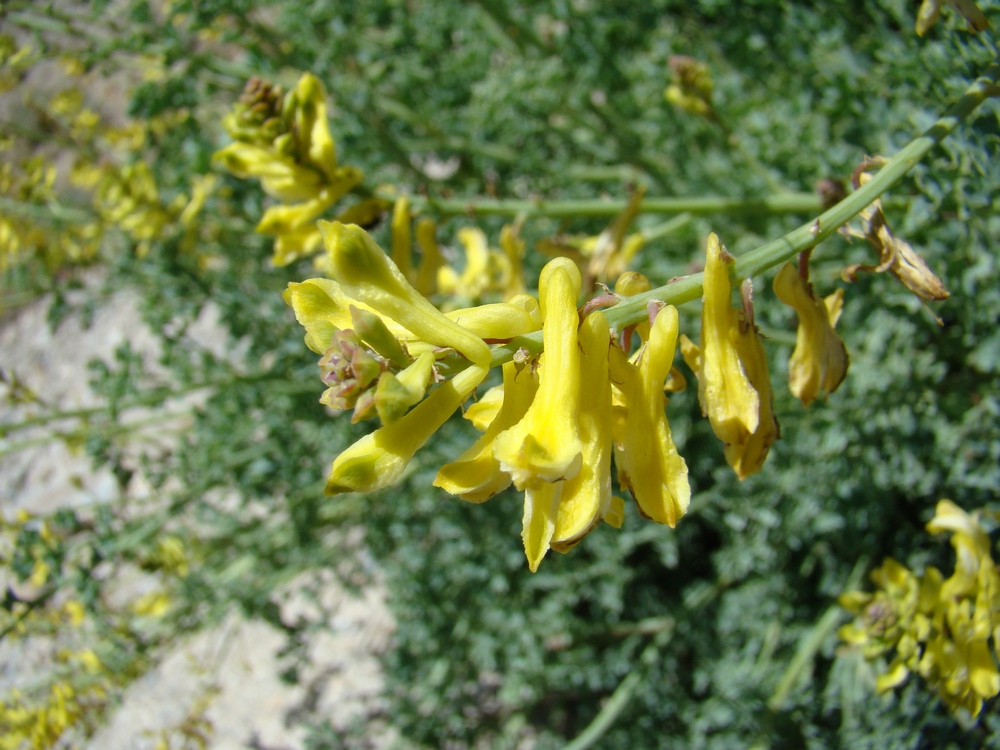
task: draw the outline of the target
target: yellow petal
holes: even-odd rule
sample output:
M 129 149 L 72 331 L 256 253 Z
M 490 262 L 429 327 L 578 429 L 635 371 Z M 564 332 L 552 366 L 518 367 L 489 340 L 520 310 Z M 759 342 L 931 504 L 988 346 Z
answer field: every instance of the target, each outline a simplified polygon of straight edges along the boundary
M 509 302 L 482 305 L 475 307 L 449 311 L 445 316 L 481 338 L 494 342 L 508 340 L 517 336 L 536 331 L 542 327 L 540 318 L 525 309 L 520 305 Z
M 562 482 L 543 482 L 535 486 L 527 488 L 525 492 L 522 538 L 530 570 L 536 572 L 549 547 L 555 529 Z
M 328 495 L 350 492 L 370 492 L 390 486 L 398 479 L 415 453 L 469 396 L 487 374 L 488 366 L 472 365 L 436 389 L 426 398 L 400 419 L 365 436 L 348 448 L 334 460 L 325 490 Z
M 757 428 L 740 442 L 726 445 L 724 450 L 728 462 L 741 480 L 762 469 L 770 448 L 780 436 L 780 429 L 773 407 L 773 396 L 768 365 L 764 349 L 753 322 L 745 318 L 743 311 L 737 311 L 736 345 L 740 361 L 751 385 L 758 393 L 759 419 Z
M 413 282 L 411 221 L 409 202 L 407 196 L 400 196 L 396 201 L 394 207 L 391 228 L 391 256 L 393 261 L 402 274 L 409 280 Z
M 309 349 L 318 354 L 324 354 L 329 347 L 334 334 L 338 330 L 353 329 L 353 321 L 350 310 L 351 305 L 373 312 L 370 307 L 348 296 L 337 282 L 329 279 L 317 278 L 299 282 L 290 282 L 283 296 L 287 304 L 292 307 L 299 324 L 306 329 L 305 342 Z M 398 338 L 406 332 L 393 322 L 383 319 L 390 331 Z
M 581 395 L 578 419 L 580 436 L 583 445 L 581 469 L 575 477 L 564 482 L 554 531 L 550 544 L 551 548 L 559 552 L 566 552 L 598 524 L 612 506 L 612 494 L 610 469 L 612 444 L 611 423 L 611 386 L 608 373 L 608 356 L 610 345 L 610 330 L 604 314 L 598 310 L 587 317 L 579 331 L 581 380 L 586 386 Z
M 401 325 L 420 339 L 439 346 L 451 347 L 476 364 L 488 366 L 491 359 L 489 347 L 477 336 L 447 318 L 414 289 L 367 232 L 357 226 L 321 221 L 319 225 L 329 253 L 331 273 L 347 294 Z
M 312 74 L 306 72 L 288 95 L 289 101 L 285 103 L 286 108 L 291 107 L 295 132 L 301 145 L 302 156 L 332 179 L 337 168 L 336 149 L 328 126 L 326 95 L 321 82 Z
M 504 385 L 493 386 L 480 396 L 475 403 L 465 409 L 463 417 L 468 420 L 481 432 L 485 432 L 495 419 L 501 409 L 504 398 Z
M 650 331 L 650 336 L 635 374 L 623 378 L 622 390 L 628 412 L 622 442 L 616 453 L 620 481 L 629 488 L 642 514 L 653 521 L 671 526 L 686 512 L 691 497 L 686 464 L 674 445 L 666 416 L 663 386 L 672 366 L 678 335 L 678 316 L 676 308 L 668 305 L 659 312 Z
M 532 375 L 529 368 L 519 368 L 512 362 L 503 364 L 503 376 L 502 405 L 484 434 L 467 450 L 453 462 L 445 465 L 440 469 L 433 484 L 470 502 L 483 502 L 512 484 L 510 475 L 502 469 L 500 462 L 493 456 L 494 442 L 498 435 L 516 424 L 524 417 L 537 392 L 539 382 Z
M 497 437 L 493 453 L 505 470 L 511 473 L 515 485 L 521 490 L 538 481 L 550 482 L 572 478 L 580 470 L 582 447 L 576 422 L 580 393 L 580 355 L 577 340 L 578 319 L 576 301 L 580 288 L 580 276 L 575 264 L 565 259 L 555 259 L 544 267 L 540 280 L 540 299 L 544 323 L 543 330 L 544 351 L 539 360 L 539 390 L 523 420 Z
M 759 423 L 759 397 L 741 365 L 733 334 L 737 326 L 736 312 L 731 305 L 731 286 L 729 274 L 729 262 L 732 258 L 723 249 L 715 233 L 708 237 L 707 258 L 704 279 L 704 300 L 702 320 L 701 369 L 698 374 L 700 399 L 703 412 L 707 414 L 716 435 L 726 444 L 739 442 L 747 434 L 755 431 Z
M 811 284 L 805 281 L 792 264 L 785 264 L 776 276 L 773 285 L 774 292 L 782 302 L 794 308 L 798 316 L 799 322 L 795 348 L 789 363 L 789 380 L 790 390 L 806 407 L 821 393 L 833 393 L 847 375 L 848 357 L 843 341 L 835 331 L 834 326 L 842 308 L 843 290 L 839 289 L 825 300 L 818 299 L 814 293 Z
M 444 265 L 444 260 L 436 239 L 436 224 L 431 218 L 425 217 L 418 220 L 415 230 L 417 243 L 421 250 L 422 260 L 416 272 L 416 276 L 413 286 L 422 294 L 428 296 L 434 294 L 437 290 L 438 269 Z
M 216 153 L 213 157 L 222 167 L 237 177 L 242 178 L 255 177 L 260 179 L 265 192 L 285 202 L 294 202 L 311 199 L 318 195 L 322 186 L 321 176 L 312 170 L 297 164 L 291 157 L 279 155 L 268 149 L 243 143 L 233 143 Z
M 324 190 L 316 198 L 299 204 L 273 206 L 266 210 L 264 215 L 255 230 L 260 234 L 281 235 L 299 231 L 305 228 L 315 231 L 314 223 L 319 216 L 335 202 L 328 191 Z
M 905 682 L 909 674 L 909 670 L 901 660 L 898 659 L 890 665 L 888 670 L 885 674 L 879 675 L 876 679 L 875 689 L 878 694 L 883 694 Z
M 504 295 L 506 299 L 525 292 L 523 261 L 525 253 L 525 241 L 518 236 L 519 225 L 504 225 L 501 230 L 500 245 L 507 260 L 508 272 L 507 284 Z

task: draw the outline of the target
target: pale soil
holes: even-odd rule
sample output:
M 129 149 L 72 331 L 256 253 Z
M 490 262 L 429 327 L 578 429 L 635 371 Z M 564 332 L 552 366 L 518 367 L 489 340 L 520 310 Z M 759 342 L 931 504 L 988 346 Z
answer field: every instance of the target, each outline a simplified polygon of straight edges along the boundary
M 379 696 L 382 680 L 377 655 L 387 647 L 394 624 L 385 602 L 385 587 L 375 584 L 356 597 L 330 576 L 321 579 L 319 604 L 309 603 L 291 585 L 282 597 L 282 617 L 290 621 L 305 615 L 326 625 L 308 640 L 309 662 L 296 685 L 280 681 L 282 634 L 264 623 L 243 621 L 234 616 L 219 627 L 183 636 L 160 664 L 130 686 L 89 746 L 95 750 L 154 748 L 164 730 L 176 728 L 202 712 L 212 727 L 209 748 L 224 749 L 250 747 L 286 750 L 303 747 L 304 736 L 299 717 L 321 718 L 342 729 L 360 720 L 373 747 L 387 747 L 394 739 L 379 717 L 383 709 Z M 147 356 L 156 353 L 155 337 L 139 323 L 132 295 L 120 294 L 99 307 L 89 329 L 74 315 L 53 332 L 45 324 L 46 302 L 33 303 L 0 323 L 0 368 L 13 373 L 46 400 L 64 410 L 96 405 L 98 400 L 88 387 L 87 362 L 95 357 L 109 359 L 117 346 L 127 340 Z M 13 444 L 45 436 L 45 428 L 19 432 L 0 441 L 0 510 L 9 517 L 22 508 L 34 513 L 119 501 L 117 484 L 107 470 L 92 467 L 90 460 L 56 438 L 3 455 Z M 0 693 L 34 676 L 32 644 L 0 642 Z M 185 415 L 198 396 L 170 407 L 178 414 L 152 433 L 140 431 L 134 440 L 168 440 L 186 425 Z M 0 421 L 11 424 L 39 411 L 37 406 L 10 405 L 0 386 Z M 208 315 L 193 333 L 203 346 L 220 346 L 223 335 Z M 141 497 L 146 492 L 140 476 L 129 485 L 129 496 Z M 120 584 L 126 589 L 137 584 L 131 581 Z

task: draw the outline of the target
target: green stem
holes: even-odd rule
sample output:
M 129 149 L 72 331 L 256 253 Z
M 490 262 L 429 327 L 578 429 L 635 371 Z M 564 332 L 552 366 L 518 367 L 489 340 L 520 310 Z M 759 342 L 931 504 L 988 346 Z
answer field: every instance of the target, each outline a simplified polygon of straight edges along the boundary
M 97 217 L 90 211 L 68 207 L 54 201 L 49 201 L 43 204 L 34 204 L 0 196 L 0 214 L 21 217 L 45 223 L 58 224 L 84 224 L 92 222 Z
M 626 207 L 627 200 L 606 200 L 598 199 L 564 200 L 470 199 L 438 199 L 419 196 L 409 196 L 413 208 L 431 211 L 441 216 L 487 216 L 514 217 L 520 214 L 530 217 L 570 218 L 593 217 L 614 217 Z M 644 198 L 639 213 L 654 214 L 689 214 L 693 216 L 720 214 L 752 214 L 813 213 L 821 207 L 819 198 L 809 193 L 793 193 L 750 199 L 718 197 L 668 198 Z M 377 191 L 376 195 L 392 201 L 396 193 Z
M 621 682 L 589 725 L 575 738 L 565 746 L 564 750 L 587 750 L 595 745 L 610 728 L 632 698 L 645 679 L 648 666 L 657 660 L 659 652 L 669 639 L 672 627 L 660 631 L 646 647 L 639 658 L 641 667 L 629 673 Z
M 174 390 L 167 388 L 157 388 L 132 399 L 124 400 L 113 407 L 116 413 L 126 410 L 146 406 L 153 406 L 203 389 L 225 387 L 241 382 L 251 382 L 270 379 L 277 379 L 283 376 L 268 373 L 249 376 L 212 380 L 191 385 L 180 390 Z M 0 425 L 0 439 L 11 433 L 33 427 L 67 419 L 81 419 L 107 413 L 111 407 L 106 405 L 44 414 L 28 418 L 14 424 Z
M 997 93 L 997 83 L 1000 78 L 1000 58 L 991 64 L 980 78 L 973 82 L 958 101 L 924 133 L 913 140 L 893 157 L 864 185 L 818 217 L 781 237 L 755 249 L 736 259 L 730 274 L 737 281 L 755 276 L 795 257 L 800 253 L 816 246 L 832 235 L 906 175 L 931 149 L 946 137 L 984 101 Z M 655 300 L 676 306 L 699 298 L 703 292 L 703 274 L 699 273 L 676 279 L 663 286 L 626 299 L 605 311 L 609 324 L 617 330 L 636 323 L 646 317 L 648 302 Z M 494 349 L 492 364 L 496 366 L 510 360 L 520 347 L 534 354 L 541 351 L 541 331 L 515 338 L 510 343 Z M 643 201 L 643 211 L 649 211 L 650 200 Z M 781 201 L 782 196 L 777 196 L 771 200 Z

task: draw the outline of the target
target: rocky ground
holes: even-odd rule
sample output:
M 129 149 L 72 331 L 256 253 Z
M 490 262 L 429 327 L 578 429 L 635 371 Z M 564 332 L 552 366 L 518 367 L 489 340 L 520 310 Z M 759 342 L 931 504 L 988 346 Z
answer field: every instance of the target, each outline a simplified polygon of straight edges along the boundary
M 266 624 L 231 618 L 220 627 L 184 636 L 158 666 L 133 683 L 89 746 L 95 750 L 154 748 L 165 730 L 203 712 L 211 726 L 210 749 L 253 747 L 281 750 L 304 747 L 304 732 L 295 721 L 305 713 L 325 718 L 337 729 L 359 721 L 371 727 L 372 747 L 392 745 L 391 733 L 377 728 L 382 680 L 376 655 L 387 646 L 394 626 L 381 586 L 370 587 L 359 596 L 349 593 L 332 577 L 321 579 L 319 605 L 308 602 L 290 586 L 281 615 L 293 618 L 318 605 L 327 627 L 312 637 L 308 645 L 310 667 L 293 686 L 280 681 L 278 652 L 283 644 L 282 635 Z M 88 387 L 87 362 L 94 358 L 109 358 L 117 346 L 128 340 L 140 352 L 155 353 L 155 337 L 136 322 L 134 297 L 121 293 L 99 307 L 90 326 L 84 326 L 79 316 L 70 317 L 52 332 L 46 323 L 46 300 L 26 306 L 0 323 L 0 368 L 22 381 L 46 401 L 67 410 L 97 405 L 98 400 Z M 49 439 L 51 427 L 0 439 L 0 509 L 9 516 L 21 508 L 38 513 L 111 501 L 118 490 L 113 477 L 59 439 Z M 9 689 L 32 672 L 31 644 L 0 644 L 0 688 Z M 175 416 L 153 434 L 135 433 L 135 440 L 168 440 L 182 430 L 193 401 L 174 405 Z M 194 334 L 206 346 L 220 345 L 222 336 L 209 314 Z M 0 422 L 17 422 L 36 407 L 7 403 L 0 404 Z M 142 494 L 141 478 L 129 491 Z

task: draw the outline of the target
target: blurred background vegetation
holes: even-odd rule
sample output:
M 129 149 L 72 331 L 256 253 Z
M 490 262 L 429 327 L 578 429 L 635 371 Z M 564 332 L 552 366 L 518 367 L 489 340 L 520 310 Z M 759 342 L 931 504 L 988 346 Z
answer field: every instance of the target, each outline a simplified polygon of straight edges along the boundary
M 942 496 L 970 509 L 1000 504 L 1000 276 L 997 264 L 1000 109 L 989 101 L 886 198 L 887 217 L 942 278 L 953 296 L 929 312 L 891 277 L 872 274 L 847 287 L 841 331 L 852 357 L 848 378 L 836 394 L 805 409 L 783 389 L 796 318 L 758 280 L 757 321 L 768 336 L 781 436 L 763 472 L 740 483 L 726 466 L 692 388 L 670 399 L 670 425 L 691 472 L 692 510 L 675 530 L 641 522 L 631 505 L 622 531 L 600 528 L 567 556 L 550 556 L 537 575 L 527 572 L 519 539 L 520 497 L 508 493 L 477 507 L 430 487 L 436 468 L 465 448 L 473 431 L 457 417 L 417 457 L 400 487 L 367 496 L 322 497 L 327 462 L 366 429 L 323 410 L 316 361 L 280 294 L 287 283 L 316 275 L 307 259 L 279 269 L 270 264 L 272 240 L 252 231 L 268 201 L 257 185 L 215 171 L 211 155 L 230 141 L 220 123 L 253 75 L 290 87 L 308 70 L 328 87 L 339 160 L 363 168 L 366 184 L 431 198 L 626 198 L 639 184 L 661 197 L 724 196 L 748 201 L 813 192 L 820 180 L 845 180 L 865 154 L 890 155 L 931 123 L 998 54 L 992 33 L 973 36 L 950 9 L 923 39 L 913 33 L 917 3 L 904 0 L 765 1 L 373 0 L 369 2 L 200 0 L 63 3 L 14 0 L 2 3 L 3 171 L 0 175 L 0 256 L 5 310 L 49 294 L 52 325 L 71 312 L 92 313 L 115 288 L 140 289 L 143 318 L 162 342 L 155 362 L 126 346 L 88 374 L 105 403 L 50 437 L 76 442 L 119 480 L 120 500 L 38 518 L 5 507 L 5 567 L 33 593 L 8 593 L 0 618 L 5 639 L 76 627 L 86 681 L 59 675 L 4 702 L 8 723 L 16 706 L 53 712 L 53 685 L 67 684 L 83 710 L 66 714 L 64 739 L 87 735 L 125 687 L 181 636 L 234 612 L 269 622 L 287 636 L 287 680 L 305 669 L 303 639 L 329 622 L 282 620 L 273 594 L 304 571 L 331 569 L 353 587 L 382 575 L 398 626 L 384 659 L 386 719 L 414 747 L 586 747 L 604 707 L 597 747 L 1000 747 L 995 705 L 975 721 L 959 720 L 916 678 L 884 698 L 871 690 L 878 667 L 836 640 L 838 593 L 859 586 L 884 556 L 950 571 L 951 551 L 922 530 Z M 812 217 L 755 210 L 688 217 L 642 250 L 633 265 L 658 284 L 698 266 L 706 233 L 714 230 L 737 256 Z M 189 432 L 170 450 L 131 455 L 120 415 L 193 391 L 208 392 Z M 664 100 L 672 54 L 706 63 L 714 80 L 714 119 L 692 115 Z M 847 263 L 870 261 L 868 247 L 835 237 L 814 253 L 813 281 L 827 295 Z M 608 217 L 527 221 L 529 282 L 545 260 L 534 243 L 559 231 L 597 235 Z M 343 732 L 314 710 L 297 717 L 311 748 L 365 748 L 368 727 Z M 126 567 L 157 575 L 159 597 L 121 607 L 104 594 Z M 225 355 L 192 345 L 188 332 L 207 307 L 214 308 L 229 337 Z M 8 372 L 6 398 L 21 401 L 36 426 L 61 415 L 57 394 L 26 394 Z M 458 228 L 479 225 L 496 246 L 502 219 L 469 214 L 441 220 L 438 239 L 453 249 Z M 149 477 L 156 500 L 141 502 L 131 494 L 137 471 Z M 698 305 L 682 308 L 682 328 L 693 336 Z M 360 526 L 368 560 L 344 533 Z M 388 248 L 388 220 L 370 230 Z M 84 284 L 84 269 L 97 264 L 100 282 Z M 998 3 L 979 3 L 996 28 Z M 664 221 L 644 214 L 639 229 Z

